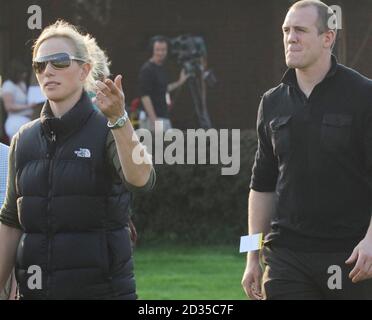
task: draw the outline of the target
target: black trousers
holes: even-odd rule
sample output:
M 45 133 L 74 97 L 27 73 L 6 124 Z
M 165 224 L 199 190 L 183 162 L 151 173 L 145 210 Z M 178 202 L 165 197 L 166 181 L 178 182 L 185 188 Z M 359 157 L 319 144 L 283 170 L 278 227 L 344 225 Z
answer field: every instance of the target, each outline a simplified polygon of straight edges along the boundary
M 292 251 L 286 248 L 271 246 L 265 246 L 262 253 L 264 265 L 266 266 L 263 278 L 262 287 L 264 299 L 269 300 L 372 300 L 372 279 L 362 281 L 354 284 L 348 276 L 355 264 L 351 266 L 344 264 L 351 254 L 351 252 L 331 253 L 312 253 Z

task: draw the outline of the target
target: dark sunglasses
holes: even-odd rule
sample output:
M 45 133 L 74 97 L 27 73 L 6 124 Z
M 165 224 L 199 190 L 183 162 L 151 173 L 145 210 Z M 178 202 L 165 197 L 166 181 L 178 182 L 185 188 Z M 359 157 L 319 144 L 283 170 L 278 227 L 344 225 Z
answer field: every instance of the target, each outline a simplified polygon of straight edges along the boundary
M 67 53 L 59 53 L 55 54 L 42 57 L 40 57 L 34 60 L 33 61 L 32 65 L 35 72 L 36 73 L 42 73 L 46 68 L 46 67 L 50 61 L 53 68 L 58 70 L 62 69 L 67 68 L 71 65 L 72 61 L 86 62 L 86 61 L 80 58 L 71 55 Z

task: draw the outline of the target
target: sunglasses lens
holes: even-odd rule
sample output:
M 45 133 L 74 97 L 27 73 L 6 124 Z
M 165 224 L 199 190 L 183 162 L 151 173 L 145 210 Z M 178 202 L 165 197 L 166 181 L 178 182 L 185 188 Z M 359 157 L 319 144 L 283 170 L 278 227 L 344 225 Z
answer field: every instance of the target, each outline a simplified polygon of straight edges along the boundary
M 71 63 L 69 56 L 61 56 L 61 57 L 54 59 L 50 61 L 52 63 L 53 67 L 57 69 L 61 69 L 69 67 Z
M 71 60 L 68 54 L 62 53 L 61 54 L 57 54 L 49 57 L 41 58 L 42 62 L 36 61 L 33 62 L 33 67 L 36 73 L 42 73 L 45 69 L 48 63 L 50 62 L 55 69 L 63 69 L 69 67 L 71 64 Z
M 33 68 L 36 73 L 41 73 L 45 70 L 47 62 L 33 62 Z

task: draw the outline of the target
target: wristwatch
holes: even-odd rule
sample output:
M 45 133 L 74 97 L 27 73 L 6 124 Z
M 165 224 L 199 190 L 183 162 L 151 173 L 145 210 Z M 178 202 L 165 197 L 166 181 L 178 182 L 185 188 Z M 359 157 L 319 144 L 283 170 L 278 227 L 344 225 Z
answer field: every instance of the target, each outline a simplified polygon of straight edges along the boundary
M 129 119 L 127 112 L 128 111 L 124 111 L 124 115 L 118 118 L 116 122 L 113 124 L 109 121 L 108 120 L 107 126 L 111 129 L 115 129 L 123 127 L 125 124 Z

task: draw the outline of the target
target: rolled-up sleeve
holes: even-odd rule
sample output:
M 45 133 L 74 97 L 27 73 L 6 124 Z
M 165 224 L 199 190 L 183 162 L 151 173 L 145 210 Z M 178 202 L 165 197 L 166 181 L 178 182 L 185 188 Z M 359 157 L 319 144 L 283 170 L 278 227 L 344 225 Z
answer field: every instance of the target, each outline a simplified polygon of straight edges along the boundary
M 107 158 L 106 160 L 112 171 L 114 175 L 116 182 L 119 178 L 125 186 L 128 191 L 135 193 L 142 193 L 147 192 L 153 189 L 155 185 L 156 181 L 156 173 L 154 168 L 152 168 L 150 174 L 149 178 L 147 182 L 144 186 L 138 187 L 131 184 L 126 180 L 124 174 L 122 170 L 121 165 L 114 138 L 110 131 L 107 138 L 106 147 Z
M 277 160 L 273 153 L 273 149 L 270 136 L 268 133 L 268 129 L 265 124 L 264 113 L 264 105 L 265 95 L 261 100 L 258 111 L 257 121 L 257 125 L 258 147 L 255 157 L 254 166 L 253 164 L 252 173 L 250 187 L 253 190 L 259 192 L 273 192 L 275 191 L 278 175 L 278 167 Z

